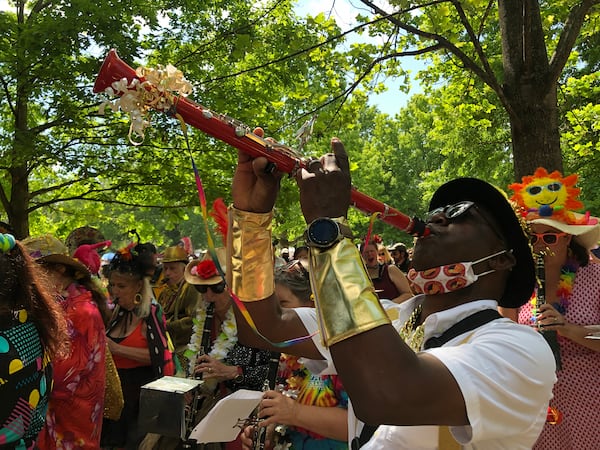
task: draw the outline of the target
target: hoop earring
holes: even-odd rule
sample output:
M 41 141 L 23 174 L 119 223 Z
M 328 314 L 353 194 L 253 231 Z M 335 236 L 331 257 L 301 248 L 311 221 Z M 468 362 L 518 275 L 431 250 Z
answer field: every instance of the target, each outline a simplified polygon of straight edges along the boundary
M 137 293 L 134 298 L 134 304 L 137 305 L 141 304 L 142 300 L 142 295 L 139 293 Z

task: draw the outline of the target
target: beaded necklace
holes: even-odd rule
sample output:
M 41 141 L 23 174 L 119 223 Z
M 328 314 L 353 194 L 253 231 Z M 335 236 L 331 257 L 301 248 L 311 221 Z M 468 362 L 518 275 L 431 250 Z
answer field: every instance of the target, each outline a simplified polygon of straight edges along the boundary
M 561 274 L 559 278 L 558 285 L 556 293 L 559 300 L 551 305 L 562 315 L 566 313 L 569 303 L 570 298 L 572 294 L 574 281 L 578 267 L 578 264 L 572 260 L 568 260 L 561 269 Z M 537 287 L 530 301 L 532 308 L 532 312 L 531 323 L 535 323 L 538 312 L 537 307 Z
M 418 352 L 421 350 L 424 338 L 424 322 L 416 327 L 416 325 L 421 315 L 422 309 L 422 304 L 419 304 L 413 311 L 408 319 L 399 331 L 400 336 L 404 341 L 413 351 Z

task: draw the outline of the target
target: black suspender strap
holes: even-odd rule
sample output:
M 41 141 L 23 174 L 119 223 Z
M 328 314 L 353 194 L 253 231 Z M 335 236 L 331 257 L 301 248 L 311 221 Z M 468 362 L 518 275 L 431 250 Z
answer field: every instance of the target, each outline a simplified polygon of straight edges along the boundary
M 489 322 L 502 317 L 496 309 L 486 309 L 477 312 L 463 319 L 455 324 L 438 337 L 429 338 L 424 345 L 425 349 L 440 347 L 452 339 L 464 333 L 475 329 Z

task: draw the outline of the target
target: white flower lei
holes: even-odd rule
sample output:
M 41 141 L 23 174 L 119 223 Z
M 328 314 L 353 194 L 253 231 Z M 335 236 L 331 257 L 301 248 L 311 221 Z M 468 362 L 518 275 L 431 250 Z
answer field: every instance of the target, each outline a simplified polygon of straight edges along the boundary
M 208 355 L 213 358 L 222 362 L 238 341 L 237 328 L 233 309 L 231 306 L 227 311 L 224 322 L 222 322 L 220 331 Z M 188 358 L 190 363 L 189 369 L 192 374 L 201 345 L 204 325 L 206 319 L 206 307 L 198 308 L 196 318 L 193 319 L 193 332 L 188 347 L 185 353 Z

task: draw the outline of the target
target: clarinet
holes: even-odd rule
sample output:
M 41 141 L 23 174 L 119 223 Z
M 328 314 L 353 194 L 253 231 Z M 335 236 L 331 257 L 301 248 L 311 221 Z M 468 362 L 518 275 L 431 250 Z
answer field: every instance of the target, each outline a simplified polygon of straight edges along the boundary
M 200 349 L 196 356 L 200 356 L 210 352 L 212 346 L 211 343 L 212 325 L 214 316 L 215 304 L 214 302 L 209 302 L 206 309 L 206 317 L 205 322 L 203 326 L 203 330 Z M 202 380 L 202 374 L 199 374 L 198 378 Z
M 209 302 L 206 308 L 206 318 L 204 323 L 200 347 L 196 357 L 203 355 L 209 352 L 211 348 L 211 343 L 212 325 L 215 307 L 215 302 Z M 190 407 L 189 408 L 185 423 L 186 427 L 186 431 L 188 436 L 196 425 L 196 416 L 202 404 L 203 399 L 203 395 L 200 391 L 194 394 L 194 398 Z M 194 448 L 195 444 L 195 440 L 186 440 L 183 445 L 184 448 Z M 202 379 L 202 373 L 198 374 L 199 375 L 189 374 L 196 379 Z
M 276 379 L 279 365 L 280 353 L 272 351 L 270 354 L 268 369 L 268 374 L 263 385 L 263 392 L 275 389 Z M 259 408 L 257 408 L 255 414 L 251 421 L 254 425 L 253 442 L 252 450 L 264 450 L 267 432 L 266 428 L 260 426 L 260 419 L 258 417 Z
M 541 251 L 536 257 L 536 268 L 538 281 L 538 285 L 536 299 L 536 310 L 539 310 L 540 306 L 546 303 L 545 294 L 545 270 L 544 259 L 545 253 Z M 560 351 L 560 347 L 557 338 L 557 332 L 554 330 L 544 330 L 543 325 L 538 323 L 538 329 L 550 347 L 555 358 L 556 366 L 556 370 L 561 370 L 562 367 Z
M 98 93 L 112 87 L 113 83 L 125 79 L 129 84 L 135 80 L 144 84 L 144 88 L 167 101 L 154 104 L 153 108 L 172 115 L 176 113 L 189 125 L 252 156 L 264 156 L 279 170 L 292 175 L 299 169 L 308 165 L 310 161 L 303 158 L 293 149 L 284 145 L 268 141 L 253 133 L 247 125 L 233 118 L 208 109 L 183 97 L 169 96 L 159 92 L 133 69 L 117 56 L 116 50 L 112 49 L 107 55 L 94 84 L 93 92 Z M 425 226 L 425 222 L 415 217 L 411 218 L 398 210 L 367 195 L 352 187 L 351 194 L 351 205 L 368 214 L 378 213 L 379 219 L 414 236 L 426 236 L 430 231 Z M 124 95 L 124 91 L 112 91 L 117 95 Z M 129 87 L 125 90 L 135 90 L 135 87 Z

